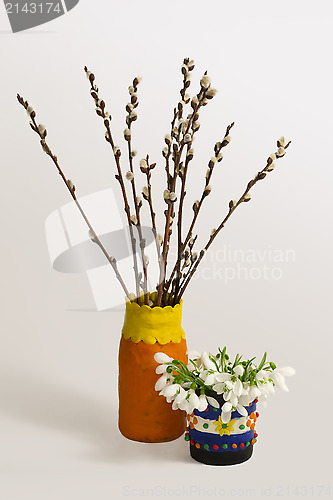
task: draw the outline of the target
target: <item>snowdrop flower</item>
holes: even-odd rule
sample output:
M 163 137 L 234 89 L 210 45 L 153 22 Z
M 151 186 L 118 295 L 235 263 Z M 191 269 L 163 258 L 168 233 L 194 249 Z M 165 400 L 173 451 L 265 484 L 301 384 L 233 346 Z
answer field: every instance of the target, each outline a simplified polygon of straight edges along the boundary
M 197 405 L 197 407 L 198 411 L 202 412 L 205 411 L 208 405 L 207 398 L 205 394 L 201 394 L 199 397 L 198 407 Z
M 238 376 L 242 376 L 244 372 L 244 368 L 241 364 L 237 365 L 234 369 L 234 373 Z
M 161 364 L 162 363 L 169 363 L 173 361 L 173 359 L 166 354 L 162 352 L 157 352 L 159 353 L 155 353 L 154 358 L 156 362 Z
M 295 370 L 293 368 L 289 367 L 284 367 L 280 368 L 277 368 L 272 371 L 271 376 L 276 386 L 283 390 L 283 391 L 288 392 L 289 390 L 285 382 L 285 376 L 291 376 L 295 374 Z
M 158 365 L 155 371 L 156 374 L 161 374 L 166 373 L 166 372 L 168 365 L 164 364 L 159 364 L 161 365 Z
M 203 364 L 208 370 L 212 370 L 216 371 L 216 366 L 212 360 L 209 357 L 208 353 L 205 351 L 203 351 L 201 355 L 201 359 Z
M 155 390 L 157 391 L 161 391 L 167 384 L 168 380 L 168 376 L 165 374 L 163 374 L 157 381 L 155 385 Z
M 177 393 L 180 387 L 180 385 L 178 384 L 169 384 L 171 385 L 167 385 L 161 390 L 160 394 L 166 397 L 171 397 L 176 396 Z

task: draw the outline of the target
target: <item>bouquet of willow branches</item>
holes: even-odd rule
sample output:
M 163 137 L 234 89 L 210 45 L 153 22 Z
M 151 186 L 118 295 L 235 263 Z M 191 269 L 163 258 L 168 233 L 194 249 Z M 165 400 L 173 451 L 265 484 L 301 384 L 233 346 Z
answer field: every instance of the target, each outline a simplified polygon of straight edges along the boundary
M 165 146 L 162 153 L 166 176 L 166 188 L 163 195 L 166 205 L 164 230 L 162 234 L 157 233 L 156 218 L 153 203 L 151 180 L 152 170 L 156 167 L 156 163 L 151 163 L 148 155 L 139 162 L 139 169 L 145 176 L 146 184 L 142 190 L 142 196 L 148 205 L 153 233 L 155 238 L 159 267 L 159 279 L 156 293 L 151 295 L 148 290 L 148 260 L 145 254 L 146 241 L 143 235 L 141 216 L 143 201 L 137 193 L 135 170 L 135 161 L 136 151 L 132 149 L 132 123 L 137 120 L 138 99 L 137 94 L 140 78 L 135 77 L 129 89 L 129 102 L 126 106 L 126 128 L 124 132 L 124 138 L 127 145 L 127 158 L 128 166 L 124 174 L 122 150 L 115 144 L 111 128 L 111 114 L 106 111 L 105 101 L 100 97 L 94 74 L 85 67 L 84 69 L 90 84 L 90 93 L 94 103 L 97 115 L 102 119 L 105 130 L 105 139 L 111 148 L 117 171 L 115 177 L 119 183 L 122 194 L 131 243 L 136 290 L 134 295 L 130 293 L 118 269 L 116 258 L 109 253 L 92 227 L 77 198 L 75 185 L 65 175 L 56 156 L 52 151 L 47 141 L 47 131 L 45 126 L 37 123 L 36 113 L 32 106 L 18 94 L 18 101 L 26 110 L 30 118 L 30 126 L 39 137 L 42 149 L 51 158 L 88 227 L 91 240 L 98 245 L 112 267 L 119 282 L 127 298 L 152 307 L 158 306 L 175 305 L 179 302 L 205 254 L 217 236 L 238 206 L 251 199 L 250 192 L 252 187 L 274 169 L 274 161 L 284 156 L 290 142 L 286 143 L 282 136 L 277 142 L 277 150 L 268 157 L 265 165 L 248 183 L 244 191 L 238 199 L 230 201 L 227 212 L 218 225 L 209 235 L 206 245 L 198 252 L 195 248 L 197 237 L 195 226 L 203 203 L 212 190 L 211 181 L 215 167 L 223 158 L 222 149 L 230 143 L 230 131 L 234 123 L 228 126 L 224 135 L 215 145 L 213 155 L 209 160 L 203 183 L 203 189 L 200 199 L 191 203 L 193 212 L 192 220 L 188 228 L 183 228 L 183 216 L 188 168 L 194 157 L 192 146 L 194 136 L 200 127 L 199 116 L 201 109 L 215 96 L 216 92 L 207 73 L 202 76 L 198 93 L 191 98 L 188 92 L 191 82 L 191 74 L 194 68 L 194 62 L 186 58 L 181 67 L 183 79 L 179 102 L 173 111 L 170 132 L 165 137 Z M 173 223 L 176 219 L 177 259 L 172 269 L 168 271 L 168 256 Z M 132 204 L 127 193 L 128 187 L 131 192 Z M 126 187 L 126 179 L 130 185 Z M 137 256 L 138 250 L 140 255 L 139 260 Z

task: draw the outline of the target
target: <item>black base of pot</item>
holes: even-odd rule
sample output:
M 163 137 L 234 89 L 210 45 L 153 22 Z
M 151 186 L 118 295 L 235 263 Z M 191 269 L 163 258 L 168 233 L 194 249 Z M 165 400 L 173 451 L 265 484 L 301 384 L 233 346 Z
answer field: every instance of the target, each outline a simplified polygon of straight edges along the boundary
M 252 456 L 253 450 L 253 444 L 241 450 L 221 452 L 212 452 L 201 449 L 199 449 L 194 446 L 190 445 L 190 453 L 192 458 L 199 462 L 209 465 L 233 465 L 241 463 L 246 461 Z

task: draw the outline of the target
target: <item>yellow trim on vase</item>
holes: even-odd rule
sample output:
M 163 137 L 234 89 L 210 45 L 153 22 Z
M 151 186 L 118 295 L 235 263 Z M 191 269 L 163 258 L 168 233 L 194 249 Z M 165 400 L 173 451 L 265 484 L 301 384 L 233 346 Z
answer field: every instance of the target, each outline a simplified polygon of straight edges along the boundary
M 131 302 L 127 299 L 123 329 L 122 334 L 125 339 L 130 339 L 135 343 L 142 341 L 150 346 L 157 342 L 164 345 L 170 342 L 179 343 L 185 338 L 185 333 L 181 325 L 182 313 L 182 300 L 174 306 L 156 307 L 152 308 L 146 304 L 140 305 L 135 301 Z M 150 300 L 154 301 L 158 293 L 155 292 L 150 295 Z

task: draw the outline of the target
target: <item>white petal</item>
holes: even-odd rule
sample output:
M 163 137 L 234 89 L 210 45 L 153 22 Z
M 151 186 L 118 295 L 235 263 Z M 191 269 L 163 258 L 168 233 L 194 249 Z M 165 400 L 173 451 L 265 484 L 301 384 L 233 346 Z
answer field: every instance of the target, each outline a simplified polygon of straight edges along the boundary
M 199 404 L 197 408 L 200 412 L 201 412 L 205 411 L 208 405 L 206 396 L 204 394 L 199 396 Z
M 243 385 L 242 387 L 242 383 L 238 378 L 234 385 L 233 391 L 236 396 L 240 396 L 242 393 Z
M 209 357 L 208 353 L 205 351 L 203 351 L 201 355 L 201 359 L 203 364 L 208 370 L 212 370 L 216 371 L 216 367 L 212 360 Z
M 231 417 L 231 412 L 222 412 L 221 415 L 221 419 L 223 423 L 228 423 L 230 421 Z
M 207 398 L 208 403 L 212 406 L 216 408 L 220 408 L 220 406 L 218 402 L 215 398 L 208 396 L 206 396 Z
M 230 381 L 226 381 L 225 384 L 228 389 L 231 390 L 233 389 L 233 383 Z
M 193 359 L 194 360 L 199 359 L 201 355 L 200 354 L 198 351 L 194 350 L 190 350 L 192 349 L 186 351 L 186 355 L 187 355 L 189 359 Z
M 229 402 L 225 402 L 222 407 L 222 412 L 227 413 L 227 412 L 231 412 L 232 408 L 232 404 Z
M 247 416 L 248 415 L 247 411 L 241 404 L 237 404 L 236 407 L 237 411 L 243 416 Z
M 177 410 L 178 408 L 178 403 L 176 403 L 175 399 L 172 404 L 172 410 Z
M 169 397 L 175 396 L 178 391 L 179 387 L 179 384 L 172 384 L 165 386 L 161 392 L 163 393 L 161 394 L 168 398 Z
M 214 375 L 216 374 L 208 374 L 206 378 L 205 379 L 205 384 L 210 386 L 211 385 L 212 385 L 216 382 L 214 381 L 218 378 Z
M 157 374 L 161 374 L 166 372 L 167 367 L 168 366 L 163 364 L 158 366 L 157 367 L 155 371 Z
M 155 353 L 154 358 L 158 363 L 165 363 L 173 361 L 173 359 L 171 358 L 166 354 L 162 352 L 157 352 L 159 353 Z
M 252 386 L 249 392 L 251 398 L 253 399 L 258 398 L 261 394 L 261 392 L 258 387 L 254 386 Z
M 230 403 L 233 405 L 231 406 L 236 406 L 238 403 L 238 398 L 232 391 L 230 397 Z
M 230 400 L 231 395 L 232 393 L 232 391 L 227 391 L 229 392 L 225 392 L 223 395 L 223 399 L 226 401 Z
M 164 388 L 167 383 L 167 377 L 166 375 L 162 375 L 157 381 L 155 385 L 155 389 L 156 391 L 160 391 Z
M 291 376 L 295 375 L 296 372 L 294 368 L 290 367 L 282 367 L 277 370 L 284 376 Z
M 189 397 L 188 401 L 193 407 L 194 408 L 198 408 L 200 401 L 199 403 L 199 398 L 195 392 L 193 392 Z
M 238 403 L 242 405 L 243 406 L 248 406 L 249 404 L 253 399 L 248 395 L 243 395 L 238 398 Z
M 244 367 L 241 365 L 237 365 L 234 369 L 234 373 L 239 376 L 242 376 L 244 372 Z
M 224 384 L 223 383 L 219 383 L 219 384 L 212 385 L 214 386 L 212 387 L 214 391 L 218 394 L 222 394 L 224 386 Z
M 216 381 L 220 382 L 224 382 L 229 381 L 231 375 L 227 373 L 218 373 L 215 377 Z
M 194 408 L 189 401 L 185 401 L 185 408 L 184 408 L 186 412 L 190 415 L 193 413 Z
M 280 389 L 285 390 L 284 387 L 286 387 L 285 383 L 285 379 L 283 375 L 281 373 L 275 372 L 273 374 L 272 372 L 272 377 L 274 381 L 274 382 Z
M 176 397 L 175 400 L 176 403 L 179 404 L 183 401 L 185 400 L 187 393 L 182 387 L 180 387 L 179 392 Z

